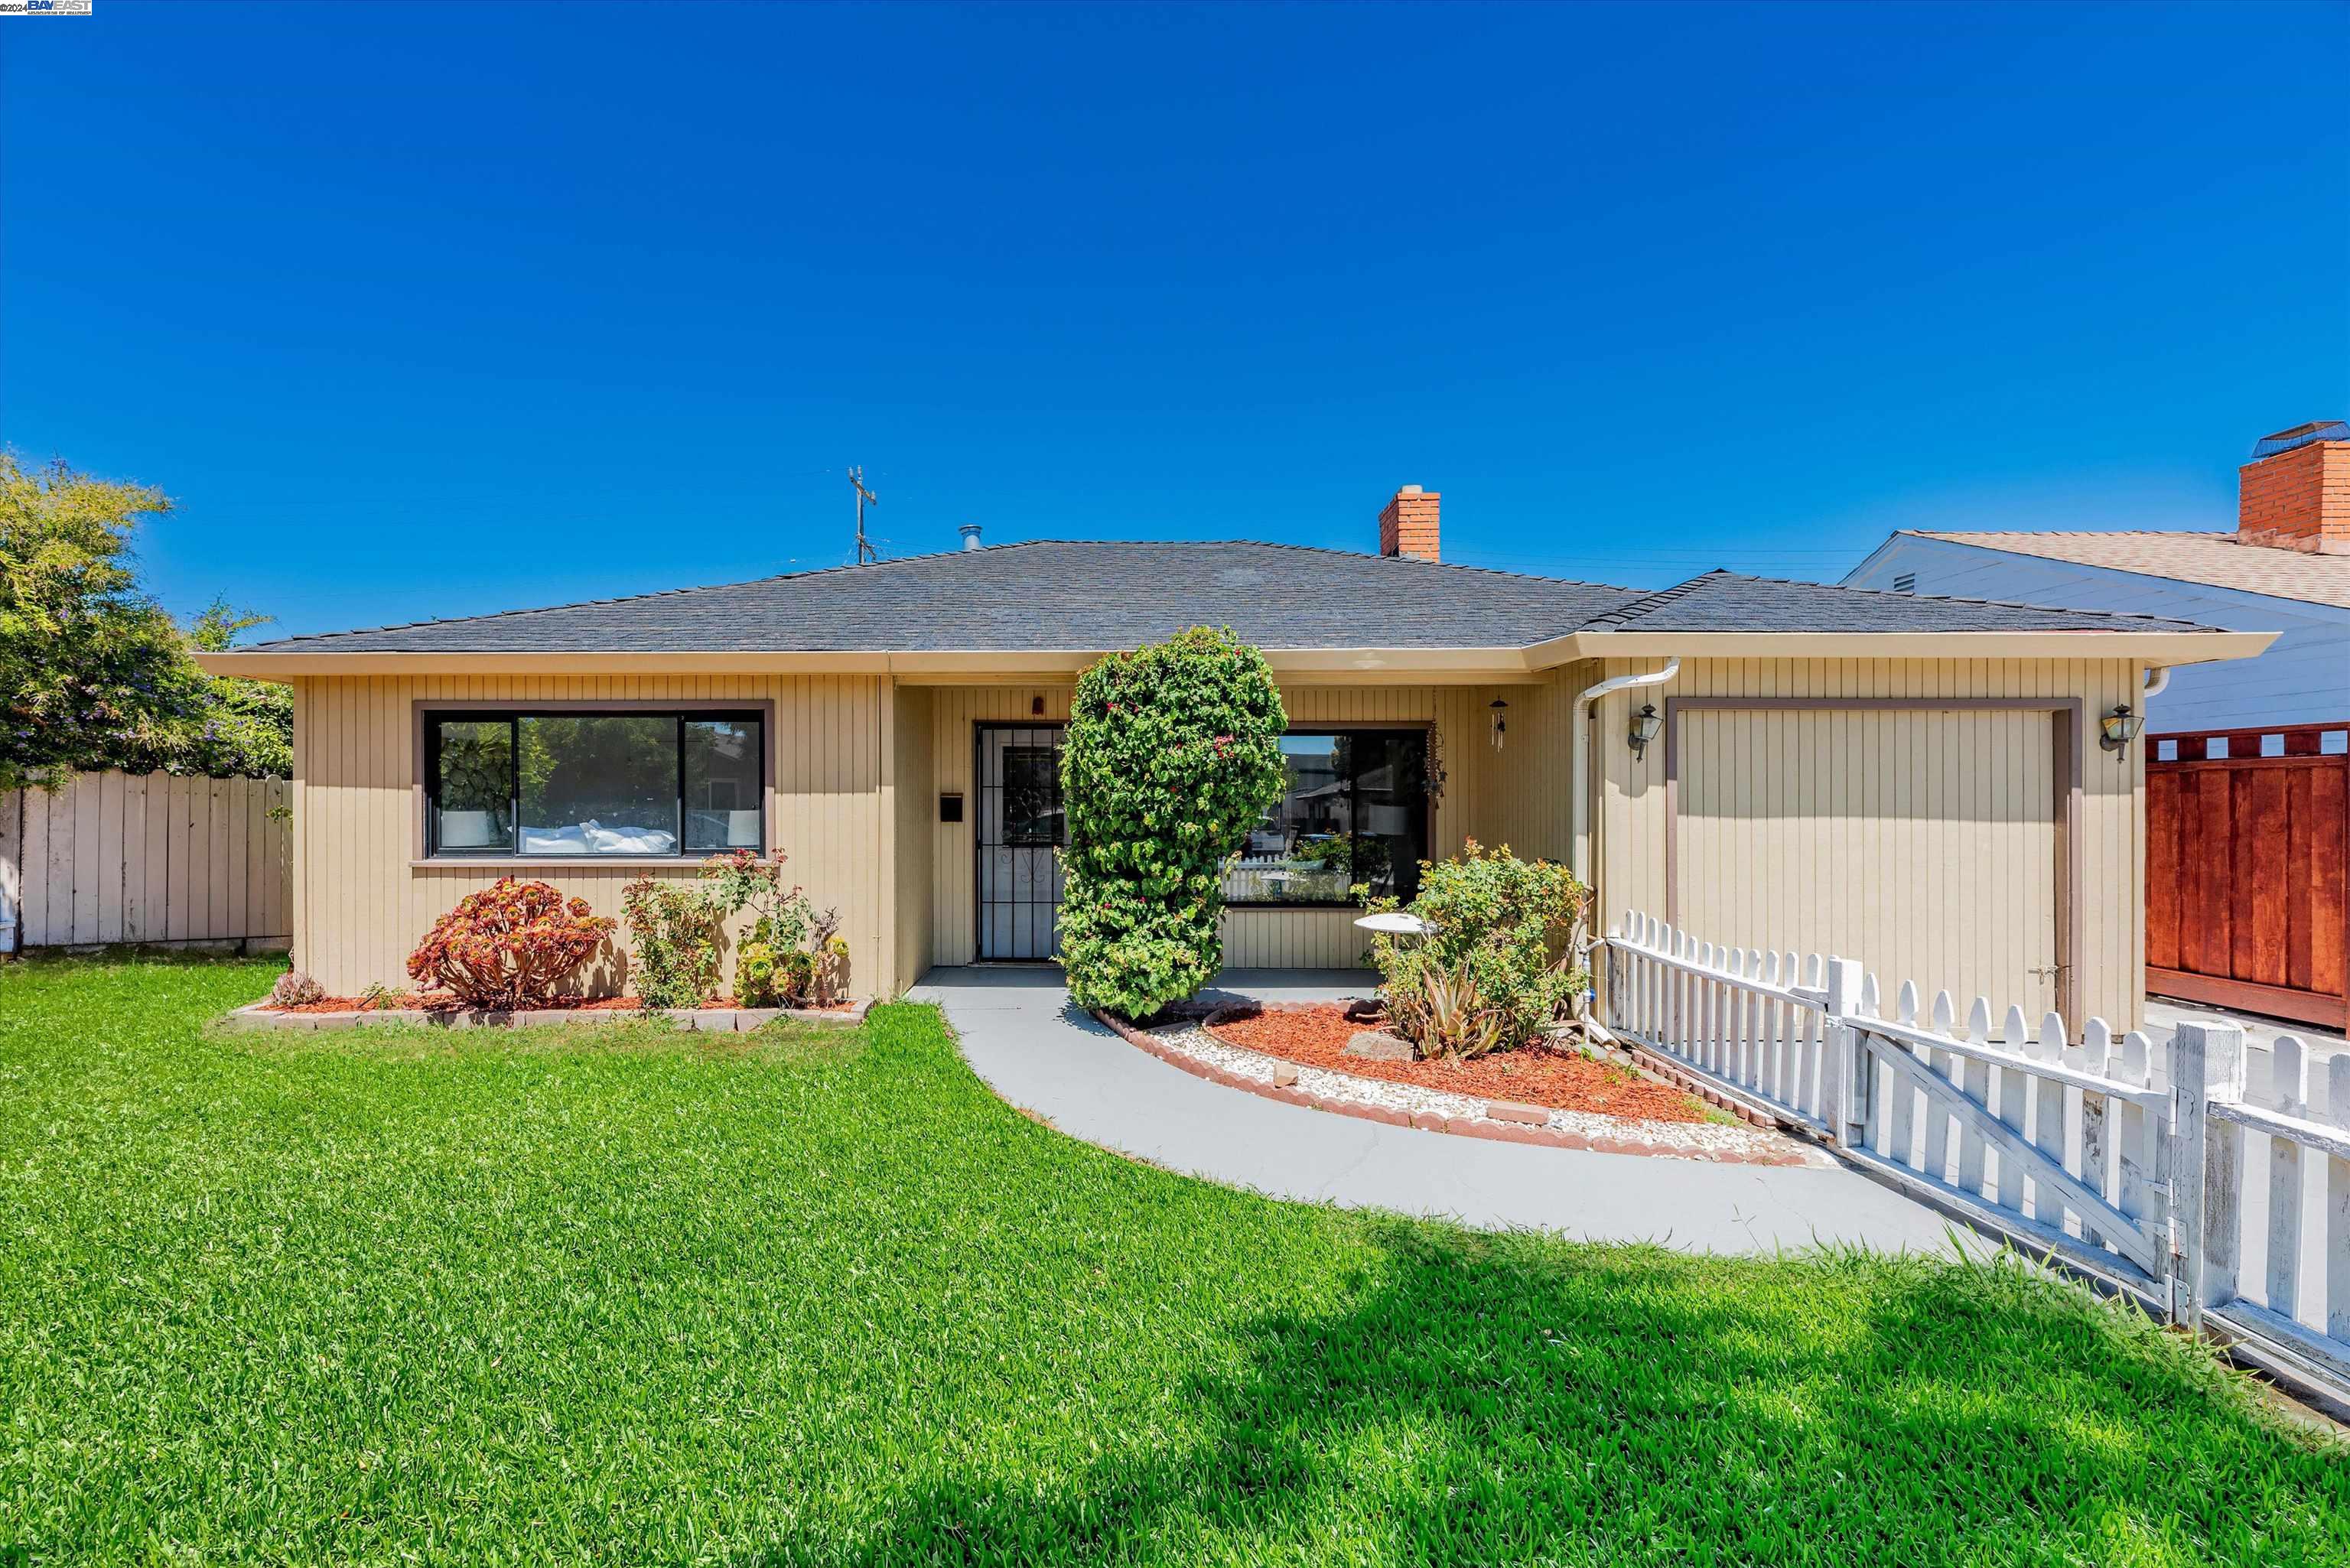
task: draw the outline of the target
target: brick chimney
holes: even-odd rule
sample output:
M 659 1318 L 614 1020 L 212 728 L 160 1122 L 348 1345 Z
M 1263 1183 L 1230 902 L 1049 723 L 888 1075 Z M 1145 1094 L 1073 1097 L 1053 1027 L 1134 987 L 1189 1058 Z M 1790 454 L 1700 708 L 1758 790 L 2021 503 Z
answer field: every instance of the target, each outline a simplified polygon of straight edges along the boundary
M 2320 420 L 2262 438 L 2255 446 L 2253 461 L 2240 468 L 2240 514 L 2238 539 L 2241 544 L 2326 555 L 2350 556 L 2350 422 Z
M 1440 560 L 1439 522 L 1440 493 L 1425 492 L 1419 484 L 1401 486 L 1379 515 L 1379 553 L 1386 556 L 1407 556 L 1433 562 Z

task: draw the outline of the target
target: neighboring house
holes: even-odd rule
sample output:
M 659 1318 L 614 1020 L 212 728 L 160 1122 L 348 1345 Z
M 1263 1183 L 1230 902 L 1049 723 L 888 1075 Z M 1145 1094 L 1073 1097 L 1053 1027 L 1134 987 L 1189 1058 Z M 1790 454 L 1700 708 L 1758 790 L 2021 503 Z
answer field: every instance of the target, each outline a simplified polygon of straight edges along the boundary
M 1469 837 L 1572 861 L 1595 880 L 1603 920 L 1648 910 L 1715 942 L 1852 956 L 1883 976 L 2123 1024 L 2139 1015 L 2142 746 L 2101 747 L 2099 720 L 2138 698 L 2147 670 L 2251 656 L 2271 639 L 2142 616 L 2102 615 L 1766 581 L 1716 571 L 1659 593 L 1440 564 L 1437 496 L 1412 486 L 1388 504 L 1376 555 L 1253 543 L 1026 542 L 595 603 L 279 641 L 201 657 L 210 670 L 290 682 L 296 705 L 294 961 L 338 994 L 403 980 L 403 958 L 438 914 L 504 873 L 544 877 L 612 914 L 629 878 L 685 875 L 708 853 L 739 846 L 789 854 L 788 877 L 842 912 L 857 992 L 892 994 L 932 965 L 1049 957 L 1060 890 L 1057 752 L 1076 673 L 1105 652 L 1215 623 L 1263 648 L 1284 692 L 1296 797 L 1268 815 L 1233 870 L 1225 955 L 1235 967 L 1355 965 L 1364 951 L 1338 869 L 1409 895 L 1421 857 L 1453 855 Z M 1655 705 L 1655 738 L 1634 745 L 1643 707 Z
M 1969 596 L 2056 607 L 2153 614 L 2220 627 L 2279 631 L 2275 644 L 2257 659 L 2183 670 L 2147 706 L 2151 729 L 2161 732 L 2240 730 L 2350 721 L 2350 424 L 2322 421 L 2262 439 L 2241 473 L 2240 522 L 2234 532 L 1906 532 L 1895 534 L 1843 579 L 1850 587 L 1930 595 Z

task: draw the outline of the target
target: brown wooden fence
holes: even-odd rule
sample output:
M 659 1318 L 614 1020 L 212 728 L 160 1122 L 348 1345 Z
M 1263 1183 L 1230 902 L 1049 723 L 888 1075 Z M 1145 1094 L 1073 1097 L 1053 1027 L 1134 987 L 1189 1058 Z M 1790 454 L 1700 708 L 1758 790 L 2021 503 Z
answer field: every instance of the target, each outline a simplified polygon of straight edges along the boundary
M 79 774 L 59 792 L 0 792 L 0 926 L 16 916 L 15 946 L 25 948 L 118 943 L 238 943 L 255 948 L 284 947 L 291 929 L 289 787 L 285 780 L 109 774 Z
M 2147 984 L 2150 992 L 2338 1028 L 2350 1024 L 2350 888 L 2345 890 L 2345 863 L 2350 863 L 2350 724 L 2149 736 L 2147 766 Z

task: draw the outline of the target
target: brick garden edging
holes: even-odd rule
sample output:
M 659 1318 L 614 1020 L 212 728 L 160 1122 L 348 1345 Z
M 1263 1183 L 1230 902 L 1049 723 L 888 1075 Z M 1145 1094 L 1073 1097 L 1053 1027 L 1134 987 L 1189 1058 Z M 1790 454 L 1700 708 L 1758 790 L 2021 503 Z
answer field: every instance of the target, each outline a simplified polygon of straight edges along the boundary
M 1490 1140 L 1595 1152 L 1776 1166 L 1806 1166 L 1815 1162 L 1802 1147 L 1752 1153 L 1726 1149 L 1664 1147 L 1635 1139 L 1589 1136 L 1548 1126 L 1546 1108 L 1502 1101 L 1486 1101 L 1483 1117 L 1448 1116 L 1316 1095 L 1298 1087 L 1296 1069 L 1274 1057 L 1275 1078 L 1270 1083 L 1243 1075 L 1192 1056 L 1111 1013 L 1093 1008 L 1091 1015 L 1128 1044 L 1194 1076 L 1286 1104 L 1396 1126 Z
M 849 1025 L 863 1023 L 872 1002 L 861 1000 L 847 1009 L 746 1008 L 666 1009 L 643 1010 L 629 1008 L 510 1010 L 479 1009 L 389 1009 L 318 1012 L 290 1012 L 269 1009 L 263 1002 L 234 1010 L 226 1019 L 231 1027 L 242 1029 L 332 1030 L 380 1023 L 419 1023 L 445 1028 L 502 1028 L 580 1023 L 608 1023 L 664 1016 L 681 1031 L 721 1033 L 750 1033 L 776 1019 Z
M 1788 1134 L 1808 1136 L 1809 1130 L 1788 1119 L 1759 1111 L 1748 1105 L 1727 1096 L 1663 1056 L 1641 1045 L 1630 1044 L 1621 1047 L 1629 1063 L 1648 1076 L 1679 1089 L 1759 1128 Z

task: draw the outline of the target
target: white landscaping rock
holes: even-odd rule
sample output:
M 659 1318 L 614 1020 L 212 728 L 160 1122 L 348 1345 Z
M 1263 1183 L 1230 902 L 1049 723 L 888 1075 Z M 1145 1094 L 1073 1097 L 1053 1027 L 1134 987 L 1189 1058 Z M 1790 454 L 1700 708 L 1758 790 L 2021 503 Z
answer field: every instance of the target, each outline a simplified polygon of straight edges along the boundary
M 1485 1118 L 1487 1099 L 1287 1063 L 1284 1059 L 1232 1046 L 1213 1037 L 1195 1023 L 1150 1029 L 1149 1033 L 1173 1049 L 1238 1075 L 1272 1085 L 1276 1064 L 1295 1068 L 1297 1090 L 1326 1098 L 1453 1118 Z M 1589 1137 L 1606 1137 L 1646 1145 L 1656 1154 L 1745 1158 L 1799 1147 L 1779 1134 L 1742 1124 L 1659 1122 L 1551 1108 L 1547 1126 Z

